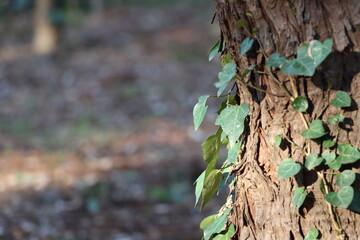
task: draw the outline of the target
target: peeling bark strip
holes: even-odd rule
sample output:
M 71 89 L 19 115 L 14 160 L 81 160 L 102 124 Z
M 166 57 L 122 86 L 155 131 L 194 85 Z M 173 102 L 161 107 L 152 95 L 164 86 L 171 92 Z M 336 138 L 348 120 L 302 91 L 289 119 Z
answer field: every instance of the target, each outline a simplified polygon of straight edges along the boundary
M 264 94 L 249 88 L 238 82 L 240 101 L 247 103 L 250 109 L 250 116 L 246 148 L 237 176 L 235 213 L 232 219 L 236 226 L 236 239 L 243 240 L 291 239 L 300 240 L 312 228 L 318 228 L 324 240 L 335 239 L 335 233 L 325 201 L 319 188 L 320 182 L 315 173 L 304 171 L 295 178 L 279 181 L 277 177 L 277 164 L 285 158 L 290 157 L 299 162 L 304 162 L 303 152 L 289 144 L 282 150 L 274 147 L 274 139 L 277 134 L 285 134 L 299 146 L 304 146 L 304 140 L 300 134 L 304 127 L 300 117 L 292 108 L 288 99 Z M 339 53 L 334 53 L 321 67 L 313 79 L 297 78 L 297 86 L 299 94 L 310 99 L 313 104 L 311 112 L 311 119 L 319 118 L 323 120 L 335 113 L 336 109 L 330 106 L 323 111 L 329 100 L 326 88 L 326 79 L 331 78 L 335 80 L 333 88 L 348 91 L 356 103 L 360 106 L 360 24 L 360 0 L 241 0 L 231 3 L 227 0 L 215 0 L 221 34 L 226 42 L 225 52 L 231 54 L 241 70 L 254 63 L 261 67 L 265 62 L 261 52 L 255 50 L 240 58 L 240 46 L 243 39 L 250 36 L 235 24 L 240 20 L 256 35 L 260 46 L 268 56 L 276 51 L 285 56 L 293 56 L 300 43 L 316 39 L 322 41 L 331 37 L 334 41 L 334 49 Z M 360 113 L 357 108 L 345 113 L 345 117 L 354 120 L 347 123 L 348 131 L 342 131 L 338 140 L 360 147 Z M 344 209 L 337 209 L 344 229 L 347 235 L 347 239 L 356 240 L 360 239 L 360 215 Z M 293 213 L 291 209 L 292 192 L 298 187 L 314 184 L 314 188 L 309 190 L 313 192 L 298 213 Z M 246 81 L 253 85 L 282 95 L 282 91 L 274 81 L 265 75 L 252 74 Z M 319 145 L 312 144 L 312 152 L 320 152 Z M 280 79 L 285 80 L 286 76 L 277 73 Z M 333 98 L 334 91 L 330 91 L 330 98 Z M 359 191 L 360 185 L 353 186 Z

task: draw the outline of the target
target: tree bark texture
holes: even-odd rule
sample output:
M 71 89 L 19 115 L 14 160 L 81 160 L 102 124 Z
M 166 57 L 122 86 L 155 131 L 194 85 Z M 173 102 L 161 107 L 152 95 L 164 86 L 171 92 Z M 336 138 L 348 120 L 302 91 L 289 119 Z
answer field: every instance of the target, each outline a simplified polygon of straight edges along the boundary
M 339 142 L 349 143 L 358 148 L 360 147 L 360 130 L 358 105 L 360 101 L 360 0 L 240 0 L 233 2 L 226 0 L 215 0 L 217 17 L 219 22 L 222 39 L 227 43 L 222 55 L 229 53 L 237 63 L 239 72 L 253 64 L 257 64 L 257 70 L 264 71 L 265 57 L 277 52 L 286 57 L 293 57 L 300 43 L 316 39 L 322 41 L 332 37 L 334 51 L 320 67 L 312 78 L 296 77 L 296 88 L 299 94 L 306 97 L 312 102 L 309 115 L 305 116 L 308 122 L 315 119 L 323 120 L 340 112 L 328 103 L 338 89 L 348 92 L 354 101 L 353 107 L 344 113 L 346 120 L 339 134 Z M 292 109 L 289 97 L 278 97 L 247 87 L 250 84 L 278 95 L 285 95 L 277 83 L 266 74 L 252 73 L 243 81 L 237 80 L 238 92 L 241 102 L 248 103 L 250 110 L 249 124 L 244 152 L 239 158 L 239 165 L 237 173 L 236 193 L 233 220 L 236 226 L 235 239 L 245 240 L 290 239 L 302 239 L 311 228 L 317 228 L 324 240 L 337 239 L 337 230 L 331 219 L 331 214 L 319 186 L 320 180 L 315 171 L 308 172 L 304 170 L 293 179 L 277 180 L 277 165 L 284 159 L 290 157 L 299 162 L 304 162 L 304 154 L 301 150 L 288 142 L 279 149 L 274 146 L 275 136 L 279 134 L 285 135 L 298 146 L 305 147 L 305 141 L 301 135 L 305 126 L 299 113 Z M 339 215 L 345 239 L 360 240 L 360 215 L 345 209 L 337 208 L 333 211 Z M 295 189 L 302 186 L 307 187 L 309 194 L 302 208 L 297 212 L 292 211 L 292 194 Z M 246 56 L 240 57 L 240 45 L 244 38 L 254 34 L 257 39 L 256 44 Z M 293 92 L 287 77 L 279 72 L 275 72 L 278 78 Z M 320 145 L 311 142 L 312 152 L 321 153 Z M 360 192 L 359 174 L 354 189 Z M 239 26 L 239 19 L 247 26 L 248 32 Z M 359 164 L 350 167 L 359 173 Z M 333 82 L 332 88 L 327 90 L 329 79 Z M 330 175 L 326 176 L 328 182 L 334 181 Z

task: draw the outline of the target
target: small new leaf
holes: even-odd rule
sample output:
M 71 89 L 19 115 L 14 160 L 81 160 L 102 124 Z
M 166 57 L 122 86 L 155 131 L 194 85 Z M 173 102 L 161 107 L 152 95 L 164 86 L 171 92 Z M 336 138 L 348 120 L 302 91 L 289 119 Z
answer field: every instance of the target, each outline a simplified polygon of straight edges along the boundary
M 278 178 L 281 179 L 287 178 L 295 175 L 300 171 L 301 167 L 301 165 L 300 164 L 295 162 L 294 160 L 290 158 L 286 158 L 279 164 L 278 169 Z
M 297 111 L 302 112 L 306 112 L 306 109 L 307 111 L 309 104 L 308 106 L 308 102 L 306 98 L 302 96 L 298 96 L 292 103 L 292 107 Z
M 333 106 L 341 108 L 344 107 L 350 107 L 351 105 L 351 99 L 349 95 L 345 92 L 343 91 L 339 91 L 335 93 L 335 98 L 330 101 L 332 102 L 330 102 Z
M 198 103 L 194 106 L 193 113 L 193 119 L 194 123 L 195 131 L 199 128 L 204 118 L 208 108 L 208 106 L 206 106 L 206 102 L 209 96 L 210 95 L 205 95 L 198 98 Z
M 310 129 L 305 130 L 300 134 L 306 139 L 315 139 L 324 136 L 326 133 L 325 128 L 324 130 L 323 124 L 321 120 L 314 120 L 310 125 Z
M 231 62 L 228 62 L 223 68 L 221 72 L 219 72 L 218 76 L 219 82 L 216 82 L 215 85 L 218 89 L 217 96 L 220 96 L 223 91 L 224 91 L 228 84 L 236 75 L 236 64 Z
M 341 164 L 336 158 L 336 154 L 333 152 L 329 152 L 331 151 L 327 150 L 322 153 L 322 158 L 324 158 L 326 162 L 324 163 L 327 165 L 332 169 L 336 170 L 340 169 L 341 165 Z
M 325 194 L 325 198 L 328 202 L 334 206 L 345 208 L 347 208 L 351 203 L 353 199 L 354 195 L 354 189 L 350 186 L 344 186 L 338 191 L 340 192 L 331 192 L 326 195 Z
M 276 147 L 280 147 L 282 141 L 282 137 L 280 135 L 276 135 L 275 138 L 275 145 Z
M 300 208 L 305 200 L 307 195 L 307 193 L 304 187 L 299 187 L 294 191 L 294 195 L 292 200 L 292 204 L 294 208 L 294 210 L 296 210 Z
M 316 167 L 320 165 L 324 160 L 322 157 L 318 157 L 318 154 L 316 153 L 312 153 L 306 158 L 305 163 L 305 167 L 307 170 L 311 170 Z
M 249 38 L 245 38 L 242 43 L 241 46 L 240 56 L 242 56 L 250 50 L 253 44 L 254 40 Z
M 336 180 L 335 184 L 339 186 L 339 187 L 348 186 L 352 185 L 356 178 L 356 173 L 350 170 L 345 170 L 342 172 L 337 174 L 336 176 Z
M 324 140 L 326 141 L 322 141 L 324 142 L 322 143 L 324 148 L 330 148 L 334 146 L 335 144 L 335 142 L 331 140 Z
M 343 164 L 348 164 L 353 163 L 360 159 L 360 152 L 356 148 L 349 144 L 343 143 L 345 144 L 339 144 L 337 148 L 339 156 L 337 158 L 338 161 Z
M 238 105 L 231 106 L 223 110 L 220 114 L 216 120 L 215 125 L 220 125 L 223 130 L 228 136 L 230 147 L 233 147 L 235 143 L 243 132 L 244 130 L 244 121 L 249 112 L 249 109 L 247 104 L 241 104 L 240 106 Z
M 316 228 L 312 228 L 312 230 L 311 228 L 305 237 L 304 240 L 317 240 L 319 233 L 319 232 Z
M 228 216 L 226 215 L 221 215 L 216 218 L 212 224 L 203 228 L 204 232 L 204 240 L 208 240 L 211 239 L 212 235 L 216 233 L 220 233 L 222 231 L 226 224 L 228 220 Z

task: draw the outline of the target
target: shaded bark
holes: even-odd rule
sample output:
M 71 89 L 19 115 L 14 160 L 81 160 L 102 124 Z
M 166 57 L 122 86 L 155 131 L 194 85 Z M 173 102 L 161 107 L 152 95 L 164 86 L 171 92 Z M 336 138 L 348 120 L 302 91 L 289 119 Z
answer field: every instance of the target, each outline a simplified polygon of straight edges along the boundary
M 217 14 L 222 36 L 227 45 L 222 54 L 229 53 L 238 65 L 238 70 L 241 71 L 253 64 L 257 65 L 258 70 L 264 71 L 265 57 L 277 52 L 284 56 L 291 57 L 296 54 L 297 47 L 300 43 L 316 39 L 322 41 L 331 37 L 334 41 L 334 52 L 319 68 L 312 78 L 296 78 L 296 87 L 299 94 L 308 98 L 313 104 L 310 108 L 310 116 L 306 117 L 308 122 L 317 118 L 325 120 L 339 111 L 328 104 L 338 89 L 349 92 L 355 102 L 350 110 L 344 113 L 347 121 L 339 136 L 339 142 L 350 143 L 356 147 L 360 148 L 360 128 L 358 120 L 360 113 L 357 106 L 360 102 L 360 10 L 360 2 L 351 0 L 294 0 L 241 0 L 231 3 L 227 0 L 215 0 Z M 307 172 L 303 170 L 296 178 L 277 180 L 277 165 L 285 158 L 290 157 L 299 162 L 304 162 L 304 153 L 289 142 L 280 149 L 274 147 L 275 136 L 279 134 L 285 135 L 299 146 L 304 147 L 305 141 L 300 134 L 305 128 L 301 116 L 293 110 L 288 97 L 278 97 L 258 91 L 248 87 L 249 83 L 270 92 L 280 95 L 284 95 L 283 91 L 275 81 L 267 75 L 251 73 L 244 81 L 237 80 L 238 91 L 241 101 L 249 104 L 250 111 L 249 126 L 245 147 L 246 151 L 241 157 L 237 173 L 236 200 L 234 215 L 232 219 L 236 226 L 236 239 L 296 239 L 302 239 L 311 228 L 317 228 L 321 233 L 321 239 L 336 239 L 336 228 L 331 219 L 331 215 L 319 187 L 320 180 L 314 171 Z M 345 209 L 334 210 L 339 214 L 345 239 L 357 240 L 360 235 L 360 215 Z M 298 213 L 292 211 L 292 192 L 297 188 L 305 185 L 310 193 L 304 205 Z M 257 44 L 247 56 L 240 57 L 240 47 L 242 40 L 253 34 L 258 39 Z M 276 76 L 291 89 L 287 77 L 277 71 Z M 312 141 L 311 146 L 312 152 L 321 152 L 320 146 Z M 247 27 L 248 31 L 238 27 L 240 19 Z M 332 89 L 327 90 L 329 79 L 333 82 Z M 355 189 L 360 190 L 359 185 L 355 185 Z M 330 176 L 326 179 L 331 182 Z M 358 168 L 353 169 L 358 172 Z

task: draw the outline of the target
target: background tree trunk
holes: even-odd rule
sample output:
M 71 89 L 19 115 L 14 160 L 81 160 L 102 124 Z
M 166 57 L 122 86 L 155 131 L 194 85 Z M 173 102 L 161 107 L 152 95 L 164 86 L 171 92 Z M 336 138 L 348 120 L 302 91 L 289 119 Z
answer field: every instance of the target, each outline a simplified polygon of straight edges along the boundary
M 239 0 L 232 3 L 227 0 L 215 0 L 217 17 L 219 22 L 222 37 L 227 44 L 222 54 L 229 53 L 236 62 L 240 71 L 255 63 L 260 69 L 265 63 L 264 53 L 256 50 L 262 48 L 267 56 L 275 52 L 288 57 L 294 56 L 299 43 L 315 39 L 323 41 L 328 38 L 333 38 L 335 53 L 331 54 L 318 70 L 312 79 L 298 77 L 296 81 L 299 94 L 308 98 L 313 104 L 310 108 L 310 118 L 325 120 L 330 115 L 334 115 L 337 110 L 328 104 L 337 88 L 349 92 L 356 103 L 360 104 L 360 31 L 360 1 L 348 0 L 298 0 L 294 1 L 284 0 Z M 242 82 L 237 81 L 241 101 L 249 104 L 250 114 L 245 153 L 239 160 L 241 164 L 237 173 L 236 200 L 234 215 L 232 219 L 236 226 L 236 239 L 262 239 L 302 239 L 311 228 L 317 228 L 321 233 L 321 239 L 336 239 L 336 231 L 331 219 L 328 207 L 319 188 L 320 181 L 315 172 L 303 172 L 294 179 L 277 180 L 277 165 L 285 158 L 290 157 L 299 162 L 304 162 L 303 152 L 289 144 L 281 149 L 273 147 L 276 134 L 284 134 L 299 146 L 304 146 L 305 142 L 300 134 L 305 128 L 300 116 L 291 106 L 289 98 L 272 96 L 249 88 Z M 359 111 L 356 106 L 344 114 L 348 120 L 345 125 L 348 131 L 340 131 L 339 142 L 349 143 L 358 148 L 360 147 Z M 360 215 L 345 209 L 336 208 L 346 235 L 345 239 L 358 240 L 360 235 Z M 279 85 L 266 75 L 252 74 L 247 77 L 246 82 L 280 95 L 284 95 Z M 298 213 L 292 211 L 292 193 L 298 187 L 312 185 L 312 192 Z M 240 45 L 245 37 L 251 37 L 244 29 L 239 27 L 239 19 L 244 23 L 249 31 L 256 35 L 258 43 L 247 56 L 240 57 Z M 320 152 L 319 145 L 312 143 L 312 152 Z M 332 90 L 327 90 L 327 82 L 331 78 L 333 82 Z M 285 81 L 287 77 L 278 72 L 279 79 Z M 359 185 L 355 185 L 355 190 L 360 191 Z
M 40 55 L 53 53 L 56 49 L 58 41 L 58 29 L 51 22 L 49 17 L 50 11 L 52 4 L 51 0 L 36 0 L 35 7 L 35 14 L 34 16 L 35 20 L 34 25 L 33 48 L 35 53 Z

